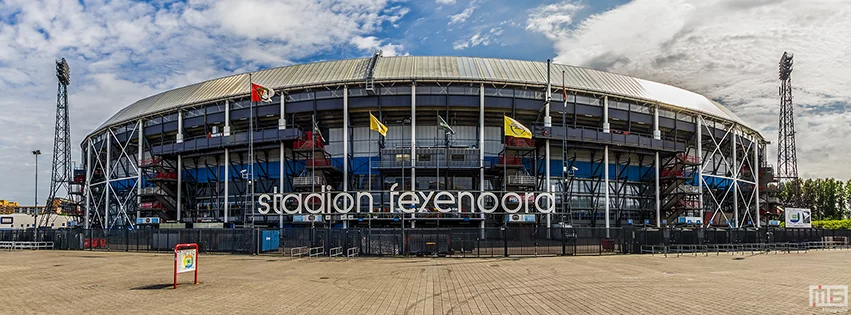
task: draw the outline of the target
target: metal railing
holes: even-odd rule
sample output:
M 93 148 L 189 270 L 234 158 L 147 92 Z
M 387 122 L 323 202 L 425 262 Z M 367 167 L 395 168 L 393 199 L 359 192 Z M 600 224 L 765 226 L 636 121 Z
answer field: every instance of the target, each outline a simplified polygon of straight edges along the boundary
M 851 230 L 795 229 L 768 228 L 756 229 L 649 228 L 629 226 L 611 228 L 562 226 L 550 228 L 516 224 L 481 229 L 472 227 L 418 228 L 401 227 L 401 222 L 394 227 L 353 227 L 346 229 L 315 227 L 272 229 L 173 229 L 101 230 L 63 229 L 38 231 L 37 239 L 32 230 L 0 230 L 0 248 L 15 249 L 24 248 L 142 252 L 170 252 L 177 243 L 197 243 L 203 253 L 217 252 L 253 254 L 289 252 L 290 257 L 342 256 L 344 248 L 346 256 L 426 256 L 483 257 L 633 254 L 649 253 L 654 254 L 694 255 L 712 253 L 769 253 L 802 252 L 813 250 L 834 250 L 851 248 Z M 270 231 L 281 232 L 270 249 L 267 237 Z

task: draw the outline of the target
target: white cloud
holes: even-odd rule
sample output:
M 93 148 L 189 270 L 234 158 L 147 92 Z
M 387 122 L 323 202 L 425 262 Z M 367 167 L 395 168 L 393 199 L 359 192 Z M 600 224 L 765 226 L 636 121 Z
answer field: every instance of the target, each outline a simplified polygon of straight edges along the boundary
M 79 144 L 83 137 L 120 109 L 141 98 L 169 89 L 229 74 L 288 64 L 345 46 L 361 48 L 352 38 L 369 38 L 387 25 L 399 22 L 410 10 L 406 7 L 393 5 L 392 0 L 298 0 L 286 1 L 234 0 L 193 0 L 186 2 L 139 2 L 127 0 L 103 1 L 49 0 L 0 0 L 0 92 L 0 170 L 0 197 L 26 203 L 32 202 L 32 158 L 28 152 L 37 148 L 46 154 L 41 158 L 39 196 L 46 196 L 47 181 L 49 177 L 55 107 L 56 83 L 53 60 L 65 56 L 71 65 L 72 85 L 68 88 L 74 160 L 80 163 Z M 400 54 L 403 47 L 372 37 L 372 41 L 387 54 Z
M 450 22 L 449 20 L 448 25 L 456 24 L 465 22 L 473 13 L 477 8 L 478 6 L 476 1 L 471 1 L 470 5 L 461 12 L 457 14 L 449 16 Z
M 531 10 L 527 22 L 526 30 L 541 33 L 553 40 L 565 35 L 569 27 L 573 23 L 574 15 L 585 7 L 577 2 L 568 0 L 559 3 L 542 6 Z
M 436 0 L 437 5 L 438 4 L 447 5 L 451 4 L 455 4 L 455 0 Z
M 851 177 L 851 169 L 836 166 L 846 164 L 851 152 L 851 113 L 851 96 L 848 92 L 847 81 L 851 66 L 847 53 L 851 48 L 851 21 L 847 17 L 851 3 L 825 0 L 801 1 L 755 1 L 719 0 L 711 1 L 637 0 L 603 13 L 591 16 L 575 26 L 570 26 L 574 13 L 568 12 L 555 16 L 537 15 L 533 12 L 527 24 L 527 29 L 545 34 L 554 41 L 557 52 L 556 62 L 579 65 L 641 77 L 675 85 L 701 93 L 726 104 L 748 123 L 764 132 L 764 137 L 773 142 L 768 161 L 776 164 L 776 132 L 779 107 L 777 65 L 783 51 L 795 52 L 795 69 L 792 75 L 795 101 L 799 170 L 802 176 Z
M 361 36 L 358 36 L 351 39 L 351 43 L 358 49 L 360 50 L 372 52 L 379 49 L 381 50 L 383 56 L 389 56 L 408 55 L 408 53 L 404 51 L 404 46 L 399 44 L 394 44 L 388 43 L 384 44 L 383 41 L 374 36 L 369 36 L 365 37 Z
M 499 27 L 495 27 L 485 32 L 477 32 L 469 38 L 460 40 L 453 42 L 453 49 L 457 50 L 461 50 L 472 47 L 480 46 L 488 46 L 492 44 L 499 44 L 503 43 L 498 38 L 504 33 L 503 29 Z

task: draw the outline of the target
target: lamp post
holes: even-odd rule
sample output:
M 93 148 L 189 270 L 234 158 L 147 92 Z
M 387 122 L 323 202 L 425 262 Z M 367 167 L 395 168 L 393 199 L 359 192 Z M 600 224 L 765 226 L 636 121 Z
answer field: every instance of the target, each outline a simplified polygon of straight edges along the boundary
M 37 192 L 38 178 L 38 156 L 42 154 L 40 150 L 33 150 L 32 153 L 35 158 L 35 175 L 34 198 L 33 218 L 34 218 L 33 224 L 37 232 L 38 225 L 37 221 L 38 217 L 38 210 L 37 206 L 38 202 Z

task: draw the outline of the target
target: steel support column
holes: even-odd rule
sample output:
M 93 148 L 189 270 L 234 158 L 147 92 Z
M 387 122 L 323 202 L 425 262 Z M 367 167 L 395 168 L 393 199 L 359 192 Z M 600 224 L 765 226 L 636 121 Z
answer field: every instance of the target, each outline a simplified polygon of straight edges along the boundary
M 107 145 L 106 160 L 106 168 L 104 172 L 105 176 L 105 181 L 104 186 L 105 194 L 104 221 L 102 225 L 104 229 L 109 230 L 110 226 L 109 216 L 110 208 L 111 188 L 111 184 L 110 180 L 112 171 L 111 170 L 111 129 L 107 128 L 105 132 Z
M 485 188 L 484 156 L 485 144 L 484 139 L 485 135 L 484 124 L 484 109 L 485 103 L 484 88 L 484 84 L 480 84 L 479 99 L 479 156 L 480 164 L 479 162 L 480 179 L 479 186 L 480 192 L 484 192 Z M 485 217 L 484 213 L 480 213 L 480 238 L 485 239 Z M 475 207 L 472 204 L 471 207 Z
M 702 121 L 702 116 L 698 115 L 696 116 L 697 124 L 696 145 L 697 149 L 697 153 L 696 153 L 700 163 L 697 176 L 698 188 L 699 200 L 700 216 L 701 220 L 707 222 L 703 222 L 706 227 L 710 224 L 705 218 L 704 194 L 703 187 L 703 171 L 705 162 L 703 158 L 702 139 L 702 132 L 703 128 Z
M 229 149 L 225 147 L 224 152 L 224 196 L 224 216 L 223 220 L 225 224 L 229 222 L 229 188 L 230 168 L 229 153 Z
M 140 119 L 138 123 L 137 149 L 137 188 L 137 209 L 136 218 L 138 219 L 140 215 L 141 201 L 143 173 L 141 167 L 141 163 L 143 159 L 143 121 Z
M 285 148 L 283 142 L 279 142 L 279 190 L 282 194 L 284 191 L 284 162 L 285 164 L 284 158 L 284 154 Z M 279 204 L 279 229 L 283 228 L 283 204 Z M 273 198 L 277 198 L 274 195 Z M 282 97 L 283 99 L 283 94 Z
M 92 153 L 93 147 L 91 137 L 87 140 L 86 151 L 86 170 L 85 189 L 85 193 L 86 201 L 84 212 L 85 213 L 84 220 L 84 228 L 89 230 L 90 226 L 90 219 L 91 197 L 92 192 L 91 187 L 92 165 Z
M 759 170 L 762 164 L 759 158 L 759 152 L 760 140 L 758 139 L 758 135 L 754 135 L 752 138 L 754 145 L 754 152 L 753 156 L 754 162 L 754 166 L 752 167 L 752 171 L 754 175 L 754 180 L 756 184 L 754 187 L 755 191 L 756 220 L 756 227 L 761 229 L 760 212 L 760 191 Z
M 550 108 L 552 95 L 551 94 L 550 66 L 551 62 L 548 58 L 547 71 L 547 86 L 545 107 L 544 120 L 544 128 L 552 128 L 552 118 L 550 115 Z M 545 192 L 552 193 L 551 176 L 550 138 L 545 139 L 545 165 L 544 169 L 545 173 Z M 550 231 L 552 215 L 551 213 L 546 213 L 547 239 L 551 238 L 551 235 Z M 555 205 L 547 205 L 551 206 L 555 209 Z
M 410 179 L 411 187 L 411 191 L 416 191 L 416 162 L 417 158 L 416 151 L 416 82 L 412 82 L 411 89 L 411 155 L 410 159 L 411 163 L 411 181 Z M 415 219 L 415 214 L 411 212 L 411 227 L 415 229 L 416 223 Z
M 737 158 L 737 144 L 738 132 L 734 126 L 732 134 L 732 161 L 733 159 L 731 174 L 733 178 L 732 188 L 733 196 L 733 203 L 735 223 L 735 228 L 741 227 L 741 221 L 739 217 L 738 206 L 739 194 L 738 196 L 739 176 L 739 169 L 740 169 Z
M 176 219 L 179 223 L 181 222 L 182 206 L 182 172 L 183 168 L 182 155 L 178 155 L 177 158 L 178 159 L 177 164 L 177 208 Z
M 607 144 L 604 148 L 604 182 L 605 204 L 605 218 L 606 238 L 610 237 L 610 197 L 609 174 L 609 147 Z
M 343 137 L 343 191 L 347 193 L 349 189 L 349 136 L 349 126 L 348 93 L 348 87 L 344 85 L 343 90 L 343 131 L 342 129 Z M 343 224 L 344 229 L 348 228 L 348 220 L 344 219 Z M 343 208 L 347 208 L 347 199 L 343 198 L 344 202 Z M 281 148 L 283 151 L 283 144 Z
M 661 215 L 660 192 L 660 158 L 658 150 L 655 154 L 654 164 L 655 166 L 655 200 L 656 222 L 656 228 L 661 227 Z

